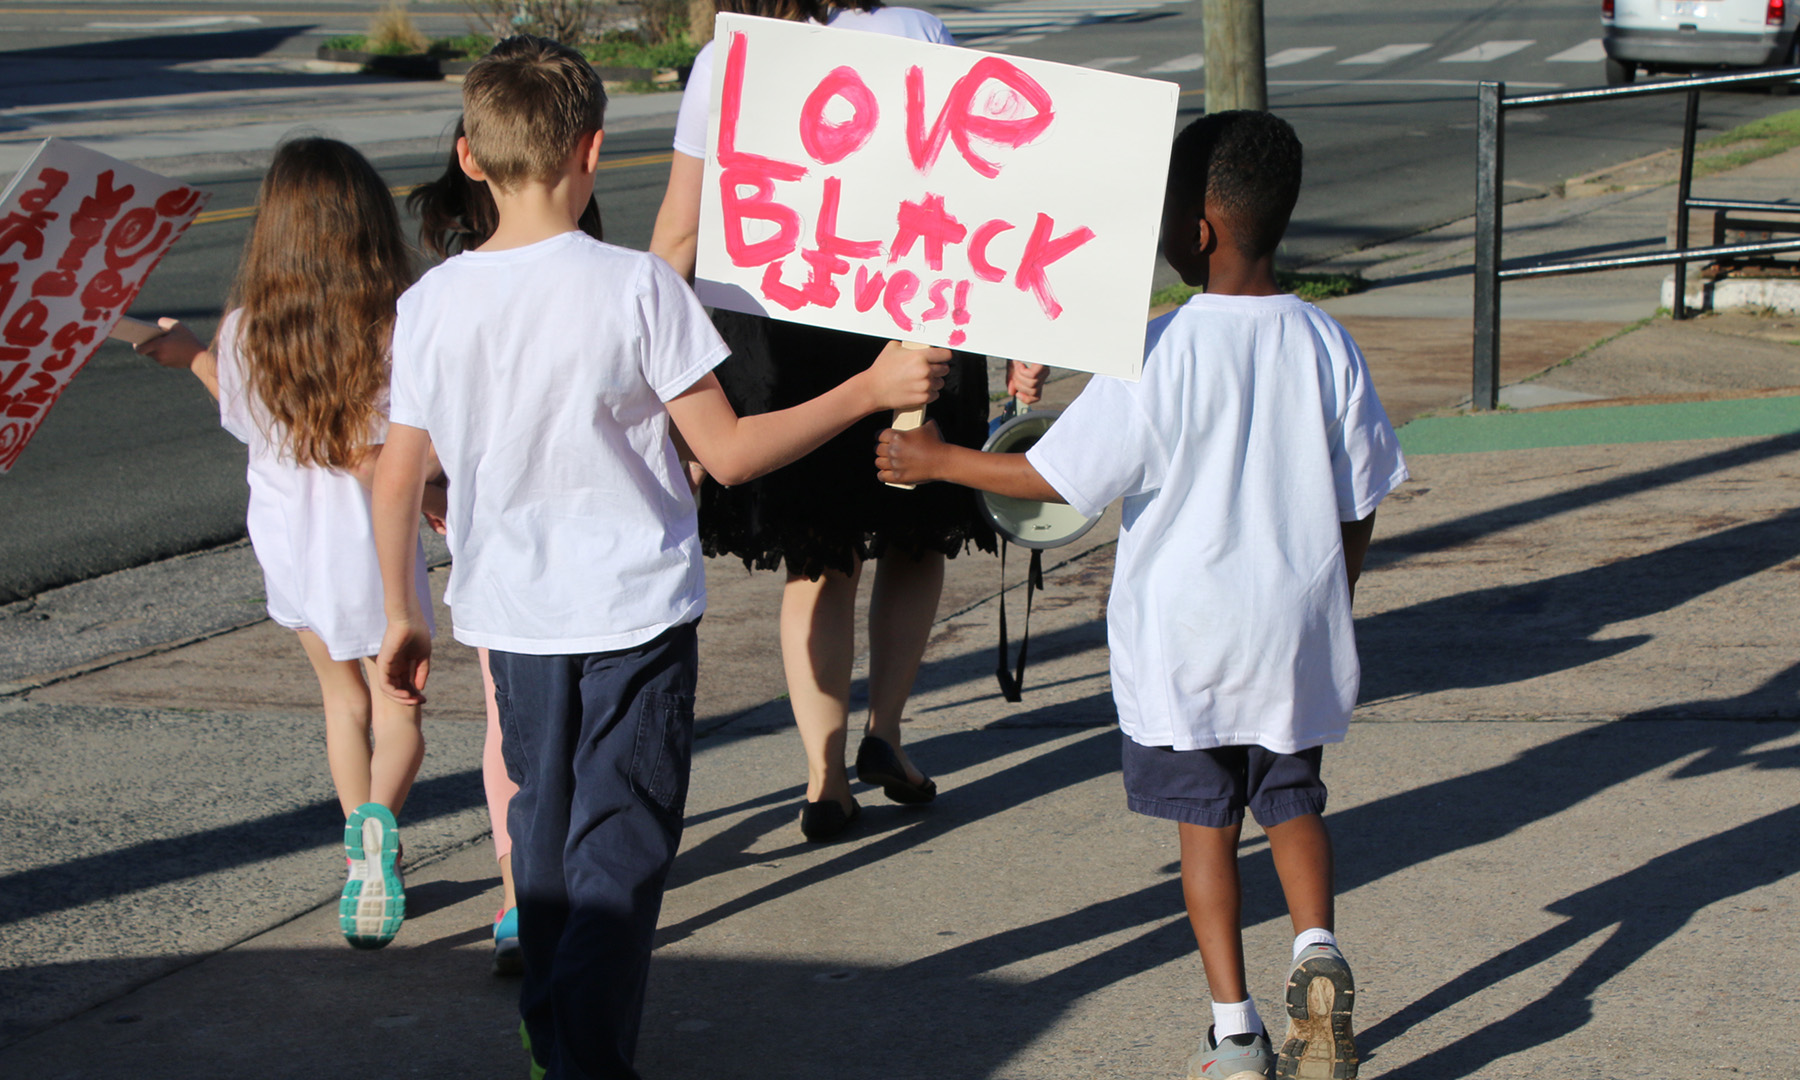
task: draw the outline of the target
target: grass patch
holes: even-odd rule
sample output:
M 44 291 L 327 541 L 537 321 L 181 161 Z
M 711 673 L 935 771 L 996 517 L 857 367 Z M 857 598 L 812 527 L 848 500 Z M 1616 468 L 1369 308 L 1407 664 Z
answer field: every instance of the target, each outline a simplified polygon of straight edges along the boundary
M 1309 302 L 1315 303 L 1364 291 L 1368 286 L 1366 279 L 1354 274 L 1320 274 L 1292 272 L 1277 270 L 1276 275 L 1278 287 Z M 1155 291 L 1150 298 L 1150 307 L 1181 303 L 1205 290 L 1183 284 L 1177 284 Z
M 1695 177 L 1707 176 L 1742 166 L 1800 146 L 1800 110 L 1790 110 L 1744 124 L 1702 142 L 1696 148 Z
M 649 45 L 627 35 L 610 35 L 607 39 L 580 46 L 578 50 L 595 66 L 641 68 L 656 70 L 690 66 L 699 48 L 684 40 Z M 478 59 L 492 48 L 493 40 L 486 35 L 473 33 L 431 40 L 423 50 L 424 54 L 441 59 Z M 392 40 L 381 43 L 372 49 L 368 35 L 337 35 L 324 41 L 325 48 L 341 51 L 367 52 L 385 55 L 413 55 L 422 51 Z M 665 90 L 671 87 L 660 84 L 631 84 L 630 89 L 636 91 Z

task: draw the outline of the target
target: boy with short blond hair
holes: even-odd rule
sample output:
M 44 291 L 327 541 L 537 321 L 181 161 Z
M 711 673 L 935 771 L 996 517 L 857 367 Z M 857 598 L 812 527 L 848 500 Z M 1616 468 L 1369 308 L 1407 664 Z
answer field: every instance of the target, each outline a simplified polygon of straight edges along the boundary
M 1089 515 L 1124 497 L 1108 627 L 1114 695 L 1123 734 L 1123 777 L 1130 809 L 1178 822 L 1184 895 L 1212 996 L 1214 1021 L 1187 1066 L 1191 1080 L 1351 1080 L 1358 1070 L 1351 1022 L 1354 982 L 1334 936 L 1331 845 L 1322 818 L 1321 747 L 1344 739 L 1360 681 L 1349 605 L 1381 499 L 1407 477 L 1403 458 L 1358 349 L 1341 325 L 1277 286 L 1273 257 L 1299 194 L 1302 148 L 1289 125 L 1268 113 L 1233 111 L 1205 116 L 1176 138 L 1164 211 L 1162 253 L 1188 284 L 1205 288 L 1181 308 L 1150 323 L 1141 382 L 1097 377 L 1026 454 L 986 454 L 940 443 L 930 430 L 882 433 L 878 461 L 881 478 L 894 483 L 943 479 L 1015 497 L 1069 503 Z M 1286 995 L 1290 1028 L 1276 1056 L 1246 987 L 1236 855 L 1246 807 L 1265 829 L 1296 934 Z
M 919 406 L 936 396 L 950 353 L 889 348 L 873 367 L 823 395 L 788 410 L 739 419 L 711 373 L 727 352 L 687 285 L 656 256 L 602 244 L 577 226 L 593 191 L 605 97 L 596 74 L 577 53 L 549 41 L 512 39 L 476 65 L 465 80 L 465 128 L 458 156 L 470 178 L 489 183 L 499 222 L 488 242 L 433 269 L 401 298 L 393 336 L 389 437 L 375 472 L 374 513 L 389 621 L 378 664 L 389 696 L 421 702 L 431 654 L 428 624 L 410 587 L 417 515 L 433 449 L 448 481 L 447 536 L 454 560 L 447 594 L 460 642 L 489 649 L 508 772 L 520 788 L 509 809 L 524 965 L 521 1008 L 535 1063 L 555 1078 L 630 1078 L 662 888 L 679 842 L 690 767 L 697 624 L 706 602 L 693 496 L 671 440 L 671 420 L 702 465 L 724 483 L 741 483 L 801 456 L 871 412 Z

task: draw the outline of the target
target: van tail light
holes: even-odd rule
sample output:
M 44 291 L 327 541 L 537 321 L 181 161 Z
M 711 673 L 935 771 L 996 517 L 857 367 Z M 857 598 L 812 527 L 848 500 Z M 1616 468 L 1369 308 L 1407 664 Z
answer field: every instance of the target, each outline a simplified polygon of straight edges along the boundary
M 1615 0 L 1602 0 L 1601 5 L 1601 14 L 1603 19 L 1613 19 L 1615 12 Z
M 1766 25 L 1770 27 L 1779 27 L 1783 25 L 1785 20 L 1785 0 L 1768 0 L 1766 11 Z M 1610 0 L 1604 0 L 1604 2 L 1610 3 Z

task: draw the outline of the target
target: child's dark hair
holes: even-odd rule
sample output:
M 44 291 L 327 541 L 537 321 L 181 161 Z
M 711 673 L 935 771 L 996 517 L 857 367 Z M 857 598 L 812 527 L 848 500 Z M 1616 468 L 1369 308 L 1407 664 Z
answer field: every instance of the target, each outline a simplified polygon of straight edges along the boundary
M 444 172 L 436 179 L 420 185 L 407 196 L 407 209 L 419 218 L 419 240 L 421 248 L 437 258 L 444 259 L 460 251 L 471 250 L 486 242 L 498 226 L 498 211 L 487 185 L 473 180 L 462 171 L 456 152 L 453 147 Z M 597 200 L 591 196 L 578 224 L 582 231 L 597 240 L 605 239 Z M 463 122 L 459 117 L 452 140 L 463 138 L 465 134 Z
M 1299 195 L 1302 177 L 1302 145 L 1289 123 L 1265 111 L 1233 110 L 1202 116 L 1178 134 L 1172 150 L 1167 198 L 1201 204 L 1208 213 L 1221 213 L 1232 220 L 1242 255 L 1255 259 L 1277 250 Z

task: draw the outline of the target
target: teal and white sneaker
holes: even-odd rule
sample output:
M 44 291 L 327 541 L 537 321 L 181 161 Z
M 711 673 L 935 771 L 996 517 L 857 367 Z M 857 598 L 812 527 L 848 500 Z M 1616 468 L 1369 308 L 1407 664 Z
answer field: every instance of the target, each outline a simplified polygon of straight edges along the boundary
M 522 950 L 518 935 L 518 908 L 514 907 L 498 913 L 494 925 L 494 946 L 492 971 L 495 976 L 514 977 L 523 975 Z
M 378 803 L 365 803 L 352 813 L 345 824 L 345 849 L 349 869 L 340 902 L 340 928 L 349 944 L 359 949 L 378 949 L 389 943 L 397 932 L 405 916 L 404 888 L 398 865 L 400 841 L 396 822 L 390 810 Z
M 1190 1058 L 1187 1065 L 1188 1080 L 1269 1080 L 1274 1076 L 1275 1058 L 1266 1033 L 1229 1035 L 1222 1043 L 1215 1040 L 1213 1027 L 1209 1027 L 1200 1047 Z
M 1275 1075 L 1283 1080 L 1355 1080 L 1359 1062 L 1355 1046 L 1351 1020 L 1355 991 L 1351 972 L 1341 952 L 1333 945 L 1313 944 L 1303 950 L 1290 971 L 1286 991 L 1287 1010 L 1290 1018 L 1287 1032 L 1278 1057 Z

